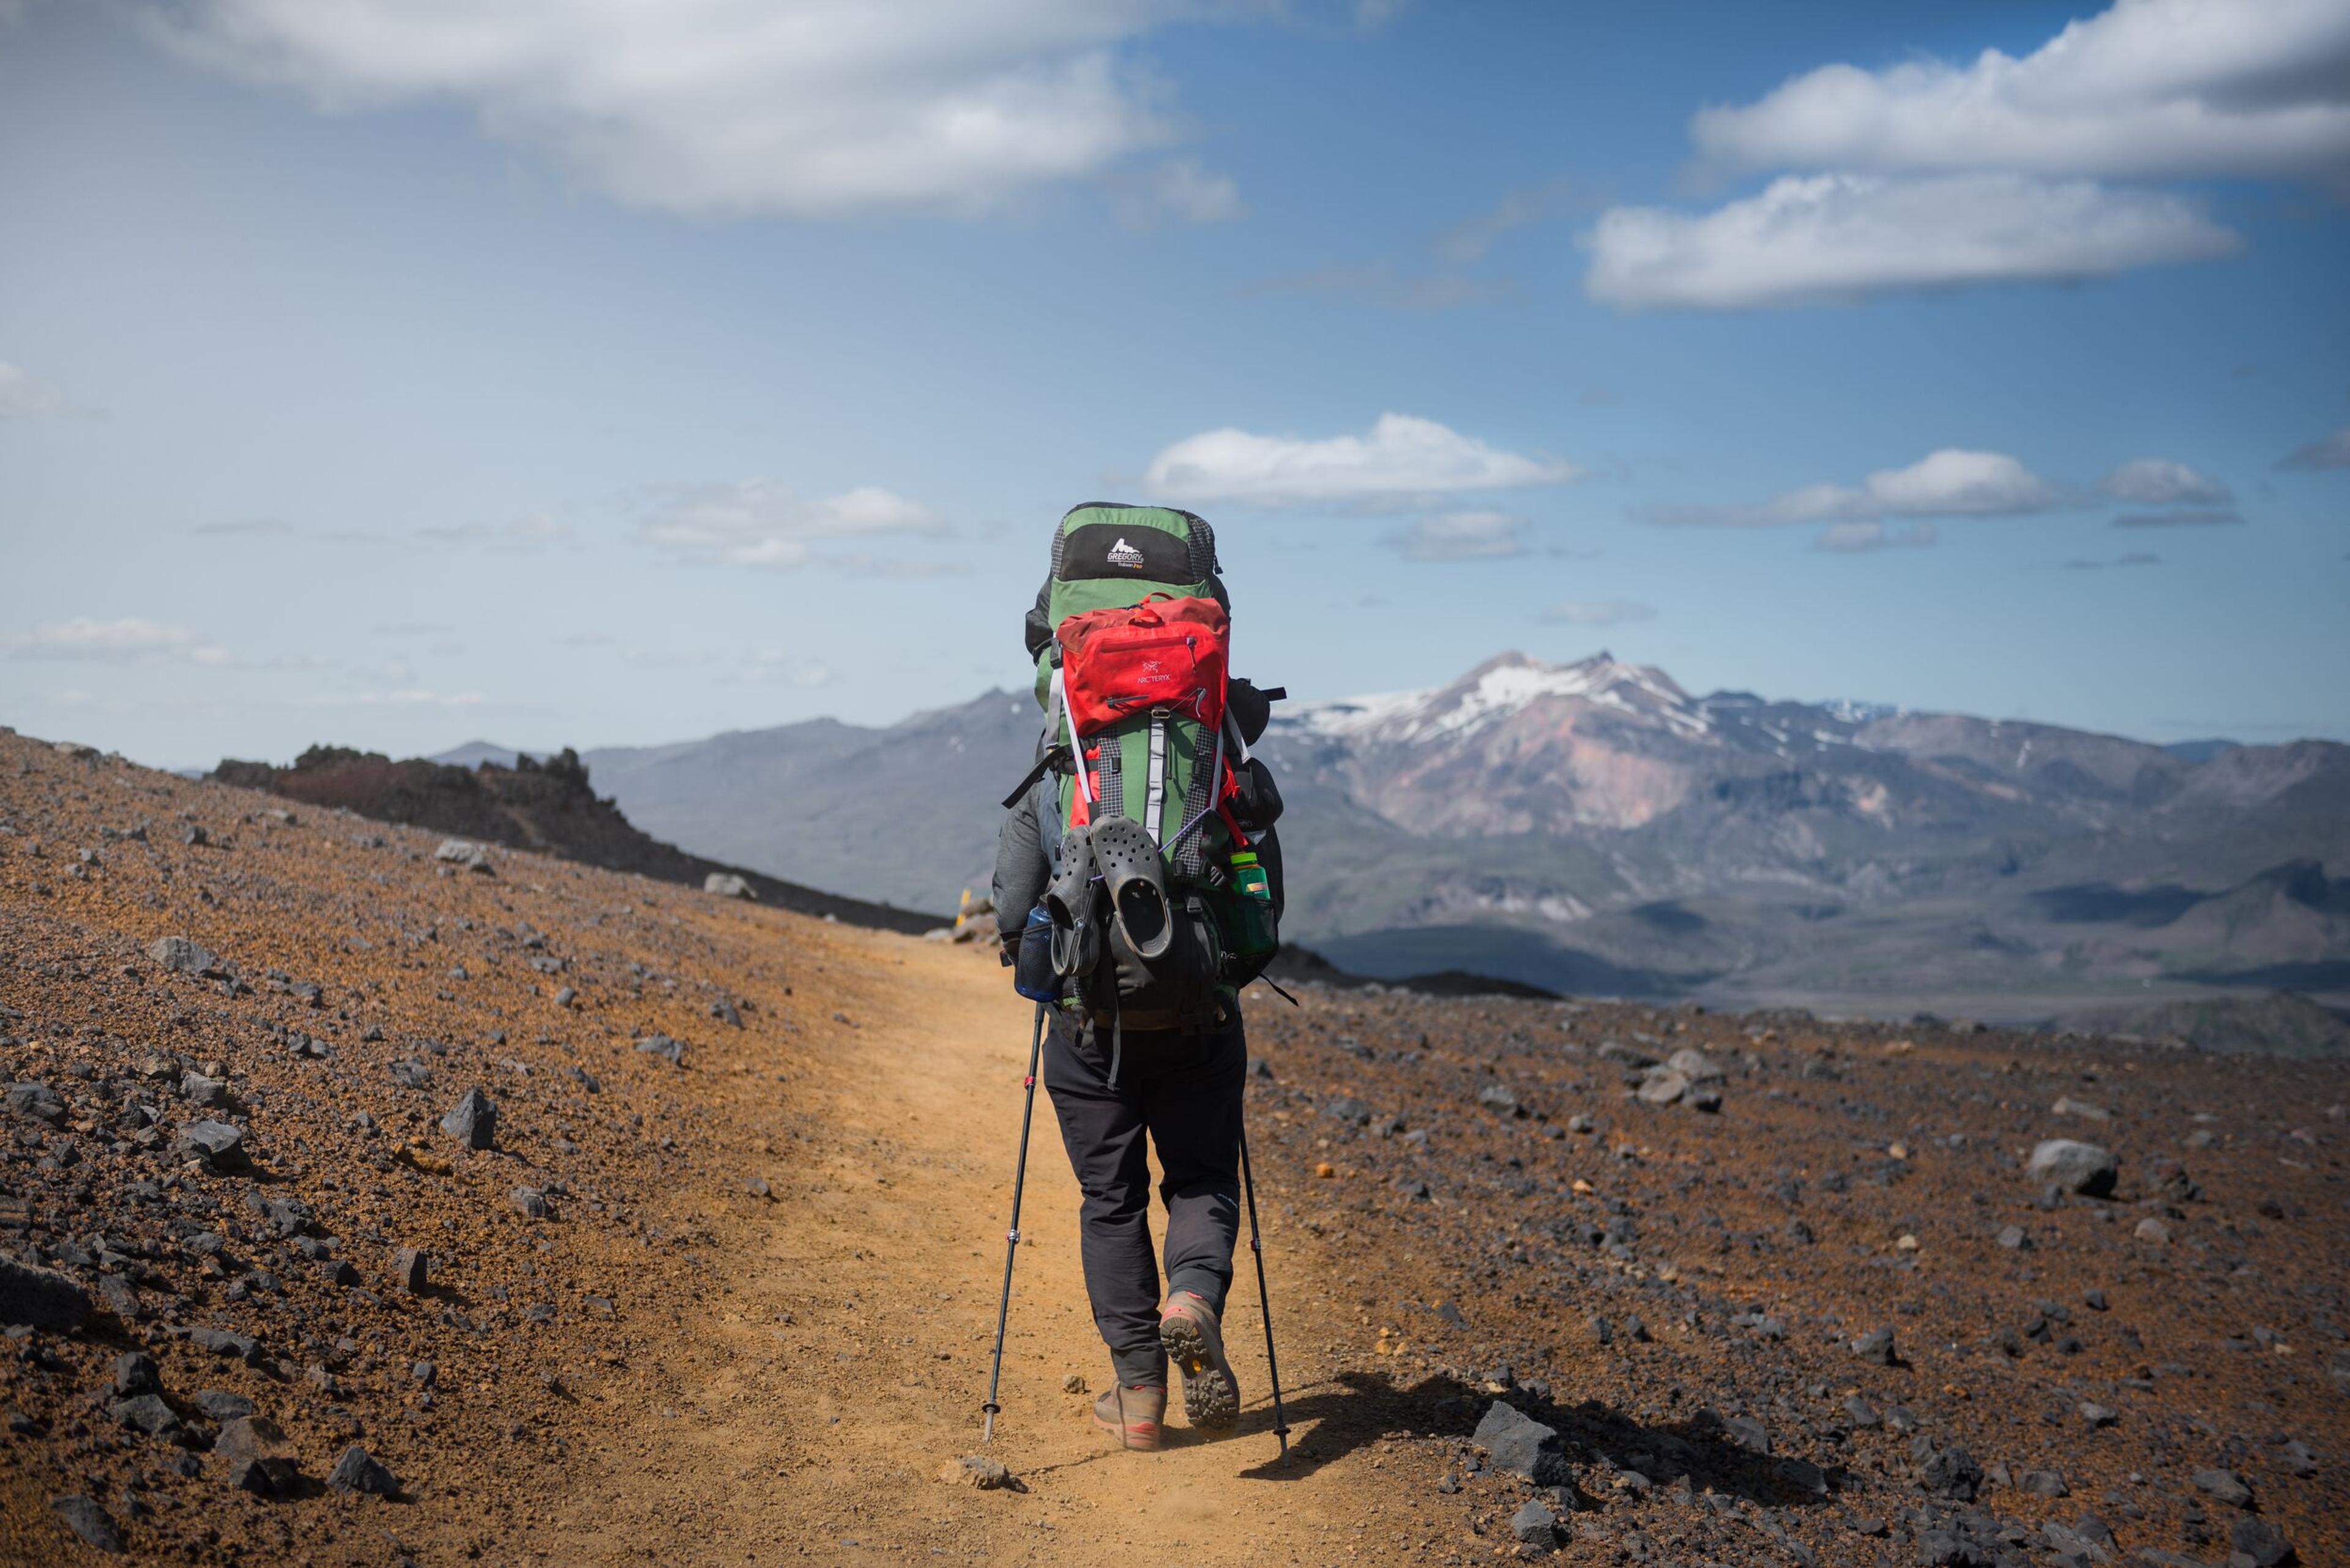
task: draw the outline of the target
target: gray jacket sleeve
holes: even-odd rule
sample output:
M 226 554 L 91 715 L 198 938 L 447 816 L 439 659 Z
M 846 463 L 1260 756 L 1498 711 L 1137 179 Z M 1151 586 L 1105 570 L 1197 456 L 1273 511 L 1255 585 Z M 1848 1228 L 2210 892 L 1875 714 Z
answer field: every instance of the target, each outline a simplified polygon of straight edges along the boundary
M 1001 824 L 991 893 L 1001 935 L 1007 942 L 1016 940 L 1050 877 L 1050 863 L 1041 838 L 1039 815 L 1034 791 L 1005 814 Z M 1057 782 L 1049 773 L 1036 788 L 1050 788 Z

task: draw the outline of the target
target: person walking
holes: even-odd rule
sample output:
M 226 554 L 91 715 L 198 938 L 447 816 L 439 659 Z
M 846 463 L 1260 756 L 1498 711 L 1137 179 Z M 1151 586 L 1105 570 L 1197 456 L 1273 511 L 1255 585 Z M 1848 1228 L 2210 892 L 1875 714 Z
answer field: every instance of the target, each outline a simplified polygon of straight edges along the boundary
M 1032 777 L 1005 805 L 992 888 L 1007 963 L 1034 969 L 1055 942 L 1052 980 L 1035 992 L 1046 1012 L 1042 1075 L 1082 1198 L 1079 1218 L 1083 1274 L 1095 1324 L 1109 1353 L 1114 1381 L 1093 1406 L 1094 1422 L 1125 1449 L 1149 1451 L 1162 1443 L 1170 1364 L 1180 1376 L 1186 1420 L 1205 1432 L 1230 1428 L 1243 1397 L 1222 1334 L 1241 1213 L 1242 1106 L 1248 1051 L 1237 990 L 1268 961 L 1281 903 L 1279 852 L 1265 802 L 1277 801 L 1261 761 L 1232 762 L 1264 728 L 1268 697 L 1215 667 L 1181 675 L 1170 702 L 1148 689 L 1165 656 L 1118 664 L 1116 637 L 1163 650 L 1182 600 L 1196 600 L 1193 649 L 1213 643 L 1229 608 L 1206 524 L 1186 512 L 1097 504 L 1073 510 L 1055 535 L 1053 567 L 1024 628 L 1047 717 Z M 1165 1217 L 1163 1249 L 1151 1237 L 1149 1153 L 1157 1151 Z M 1118 728 L 1147 709 L 1152 729 L 1129 742 Z M 1098 703 L 1100 682 L 1128 682 Z

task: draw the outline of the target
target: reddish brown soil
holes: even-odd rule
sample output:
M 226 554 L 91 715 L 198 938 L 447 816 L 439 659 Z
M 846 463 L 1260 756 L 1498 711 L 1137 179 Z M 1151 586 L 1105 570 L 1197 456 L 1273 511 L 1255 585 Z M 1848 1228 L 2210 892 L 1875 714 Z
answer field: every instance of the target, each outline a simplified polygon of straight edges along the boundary
M 50 1511 L 57 1496 L 93 1498 L 141 1560 L 277 1563 L 928 1561 L 1302 1563 L 1471 1560 L 1518 1551 L 1507 1521 L 1534 1487 L 1475 1470 L 1474 1422 L 1502 1395 L 1564 1434 L 1563 1561 L 1915 1563 L 1943 1548 L 2056 1563 L 2046 1525 L 2100 1516 L 2119 1562 L 2147 1550 L 2222 1563 L 2243 1520 L 2271 1520 L 2312 1564 L 2350 1554 L 2341 1068 L 1624 1008 L 1305 991 L 1304 1011 L 1253 996 L 1253 1126 L 1297 1456 L 1274 1466 L 1253 1292 L 1237 1288 L 1229 1326 L 1249 1403 L 1239 1436 L 1133 1457 L 1104 1449 L 1063 1377 L 1104 1376 L 1076 1275 L 1073 1183 L 1042 1116 L 995 1447 L 1028 1490 L 981 1492 L 933 1480 L 942 1460 L 976 1449 L 1028 1019 L 987 954 L 845 927 L 530 855 L 494 852 L 492 875 L 442 869 L 432 836 L 346 816 L 0 735 L 0 1066 L 64 1101 L 58 1119 L 7 1115 L 0 1247 L 60 1267 L 108 1303 L 82 1330 L 11 1337 L 0 1380 L 0 1561 L 99 1561 Z M 400 1479 L 403 1498 L 234 1492 L 194 1395 L 241 1392 L 277 1422 L 314 1482 L 356 1441 Z M 1605 1041 L 1652 1055 L 1695 1044 L 1729 1070 L 1718 1115 L 1632 1102 Z M 2123 1159 L 2117 1199 L 2039 1206 L 2016 1157 L 2060 1132 L 2108 1143 Z M 110 1416 L 113 1360 L 134 1345 L 155 1355 L 179 1437 L 129 1431 Z M 208 1113 L 246 1127 L 255 1171 L 217 1176 L 171 1156 L 172 1133 Z M 468 1155 L 436 1123 L 476 1085 L 499 1105 L 497 1147 Z M 175 934 L 210 948 L 234 980 L 165 972 L 148 947 Z M 172 1079 L 212 1064 L 234 1105 L 205 1113 Z M 252 1334 L 257 1366 L 200 1352 L 189 1328 Z M 391 1264 L 403 1245 L 432 1254 L 428 1293 L 403 1293 Z M 1973 1504 L 1945 1494 L 1954 1449 L 1987 1472 Z M 2209 1467 L 2249 1483 L 2250 1511 L 2195 1491 Z M 1849 1338 L 1891 1326 L 1898 1365 L 1856 1359 Z M 292 1197 L 311 1211 L 298 1237 L 248 1203 Z M 2177 1158 L 2199 1195 L 2149 1187 L 2157 1156 Z M 1855 1425 L 1848 1390 L 1916 1429 Z M 656 1033 L 685 1043 L 681 1066 L 633 1046 Z M 2098 1104 L 2104 1123 L 2051 1115 L 2059 1095 Z M 2031 1470 L 2061 1472 L 2068 1497 L 2023 1490 Z M 523 1185 L 548 1193 L 545 1220 L 511 1202 Z M 1768 1457 L 1735 1441 L 1747 1420 L 1768 1430 Z M 1479 1104 L 1500 1082 L 1523 1115 Z

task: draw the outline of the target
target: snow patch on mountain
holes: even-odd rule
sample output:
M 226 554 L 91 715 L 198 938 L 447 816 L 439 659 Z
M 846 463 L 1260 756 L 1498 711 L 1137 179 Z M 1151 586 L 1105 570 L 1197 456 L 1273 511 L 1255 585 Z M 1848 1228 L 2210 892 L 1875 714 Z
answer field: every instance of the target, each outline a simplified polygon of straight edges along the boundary
M 1617 661 L 1604 651 L 1571 664 L 1552 664 L 1518 652 L 1502 654 L 1447 687 L 1338 699 L 1304 705 L 1285 721 L 1313 737 L 1405 744 L 1461 738 L 1478 732 L 1546 699 L 1575 699 L 1654 722 L 1690 737 L 1709 734 L 1714 726 L 1707 712 L 1660 670 Z

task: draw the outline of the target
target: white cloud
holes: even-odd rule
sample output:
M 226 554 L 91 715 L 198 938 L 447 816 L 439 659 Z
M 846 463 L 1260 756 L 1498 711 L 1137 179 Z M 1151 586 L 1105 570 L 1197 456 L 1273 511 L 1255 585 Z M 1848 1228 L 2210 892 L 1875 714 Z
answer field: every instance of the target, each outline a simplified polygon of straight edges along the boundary
M 1206 171 L 1191 160 L 1170 160 L 1117 182 L 1115 192 L 1120 220 L 1128 228 L 1145 232 L 1169 221 L 1200 224 L 1231 223 L 1245 215 L 1245 205 L 1232 179 Z
M 1399 549 L 1407 559 L 1428 561 L 1504 558 L 1526 554 L 1525 518 L 1500 511 L 1461 510 L 1422 517 L 1408 527 L 1387 536 L 1384 542 Z
M 2074 22 L 2020 60 L 1991 48 L 1964 66 L 1928 59 L 1872 71 L 1835 63 L 1796 77 L 1752 105 L 1702 109 L 1690 130 L 1702 155 L 1717 166 L 1745 170 L 1822 168 L 1893 171 L 1991 170 L 2112 177 L 2226 176 L 2305 178 L 2338 184 L 2350 175 L 2350 9 L 2336 0 L 2121 0 L 2093 18 Z
M 59 389 L 11 363 L 0 360 L 0 420 L 33 418 L 64 411 L 67 406 L 66 400 Z
M 445 100 L 472 109 L 489 136 L 546 151 L 580 178 L 628 204 L 683 213 L 828 216 L 878 210 L 989 211 L 1039 185 L 1098 174 L 1178 137 L 1158 86 L 1118 58 L 1118 47 L 1183 11 L 1170 0 L 674 0 L 661 3 L 504 0 L 494 7 L 432 0 L 164 0 L 145 12 L 152 30 L 182 56 L 249 79 L 288 87 L 328 111 Z
M 2231 507 L 2182 508 L 2147 514 L 2126 514 L 2116 516 L 2112 521 L 2112 526 L 2128 528 L 2241 525 L 2246 520 Z
M 1543 612 L 1542 618 L 1546 621 L 1588 628 L 1605 628 L 1655 619 L 1658 612 L 1650 606 L 1636 602 L 1613 598 L 1595 601 L 1569 601 L 1554 605 Z
M 1881 521 L 1845 521 L 1831 524 L 1815 538 L 1813 548 L 1827 553 L 1859 554 L 1891 548 L 1931 546 L 1938 542 L 1938 531 L 1931 523 L 1917 522 L 1891 526 Z
M 1649 522 L 1669 525 L 1761 526 L 1823 523 L 1872 524 L 1898 518 L 2023 515 L 2055 510 L 2074 503 L 2069 493 L 2033 473 L 2014 457 L 1996 452 L 1945 447 L 1906 467 L 1873 472 L 1857 487 L 1824 482 L 1787 492 L 1761 505 L 1652 507 L 1641 514 Z M 1931 530 L 1924 537 L 1882 538 L 1877 543 L 1931 544 Z M 1866 548 L 1874 545 L 1831 544 L 1824 535 L 1823 548 Z M 1856 530 L 1842 537 L 1861 541 L 1870 536 Z
M 2233 500 L 2227 486 L 2174 460 L 2147 458 L 2131 461 L 2116 467 L 2099 482 L 2099 490 L 2118 500 L 2145 506 L 2225 506 Z
M 691 557 L 733 565 L 780 568 L 802 566 L 816 558 L 812 545 L 820 541 L 893 535 L 931 535 L 943 532 L 943 524 L 930 509 L 879 487 L 861 487 L 827 499 L 803 500 L 787 489 L 762 481 L 701 488 L 676 493 L 641 531 L 647 542 Z
M 539 511 L 522 517 L 507 524 L 504 532 L 508 539 L 517 542 L 553 542 L 567 538 L 568 531 L 550 512 Z
M 226 666 L 232 659 L 226 649 L 186 626 L 133 618 L 104 621 L 76 617 L 0 639 L 0 645 L 15 659 L 77 660 L 119 663 L 184 662 L 209 667 Z
M 2319 470 L 2350 468 L 2350 426 L 2346 426 L 2327 436 L 2301 447 L 2280 461 L 2277 466 L 2282 469 L 2297 470 Z
M 1592 259 L 1584 284 L 1590 297 L 1626 308 L 1735 309 L 1856 301 L 1876 293 L 2030 281 L 2067 281 L 2110 275 L 2131 267 L 2227 255 L 2241 243 L 2180 196 L 2006 173 L 1979 173 L 1909 178 L 1837 173 L 1779 178 L 1761 192 L 1698 216 L 1661 208 L 1617 207 L 1603 213 L 1581 242 Z
M 1580 472 L 1565 462 L 1504 452 L 1428 419 L 1385 412 L 1366 436 L 1342 436 L 1321 440 L 1259 435 L 1230 428 L 1203 432 L 1170 445 L 1152 460 L 1143 478 L 1147 489 L 1172 500 L 1227 501 L 1270 505 L 1309 504 L 1392 504 L 1447 493 L 1564 483 Z

